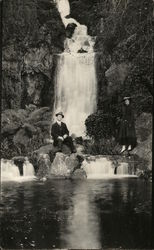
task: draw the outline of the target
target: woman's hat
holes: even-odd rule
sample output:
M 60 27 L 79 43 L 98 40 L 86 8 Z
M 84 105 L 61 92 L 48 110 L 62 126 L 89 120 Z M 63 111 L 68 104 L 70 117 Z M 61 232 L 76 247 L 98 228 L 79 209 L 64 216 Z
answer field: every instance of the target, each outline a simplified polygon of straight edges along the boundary
M 64 115 L 63 112 L 59 112 L 55 114 L 57 115 L 55 116 L 61 115 L 64 119 Z
M 132 99 L 130 98 L 132 97 L 127 96 L 123 98 L 123 101 L 128 100 Z

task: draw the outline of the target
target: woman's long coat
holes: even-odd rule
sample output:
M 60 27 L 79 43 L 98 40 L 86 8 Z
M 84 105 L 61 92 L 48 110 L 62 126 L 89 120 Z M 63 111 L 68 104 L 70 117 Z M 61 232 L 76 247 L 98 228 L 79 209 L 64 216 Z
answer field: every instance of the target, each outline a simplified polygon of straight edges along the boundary
M 133 111 L 131 107 L 131 105 L 127 105 L 124 104 L 123 108 L 122 106 L 122 112 L 120 122 L 118 137 L 118 140 L 121 145 L 127 145 L 125 146 L 131 145 L 133 147 L 137 146 L 136 145 L 136 135 L 135 126 L 134 115 Z

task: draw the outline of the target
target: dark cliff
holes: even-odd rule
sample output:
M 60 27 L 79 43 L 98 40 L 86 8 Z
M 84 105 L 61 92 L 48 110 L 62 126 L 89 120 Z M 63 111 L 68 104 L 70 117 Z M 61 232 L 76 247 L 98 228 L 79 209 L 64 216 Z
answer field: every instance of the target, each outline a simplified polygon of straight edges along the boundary
M 55 5 L 51 1 L 45 0 L 41 1 L 41 0 L 7 0 L 3 2 L 3 66 L 2 105 L 3 109 L 10 109 L 25 108 L 25 105 L 33 104 L 39 107 L 42 106 L 51 106 L 53 103 L 53 79 L 55 66 L 55 62 L 53 54 L 63 51 L 63 44 L 65 35 L 65 31 L 59 14 Z

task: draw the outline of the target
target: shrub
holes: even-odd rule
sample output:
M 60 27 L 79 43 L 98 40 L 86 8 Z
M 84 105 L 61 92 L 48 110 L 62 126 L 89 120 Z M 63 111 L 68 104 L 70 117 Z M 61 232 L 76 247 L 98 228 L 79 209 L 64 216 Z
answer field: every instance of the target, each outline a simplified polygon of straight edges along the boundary
M 115 136 L 115 129 L 114 122 L 113 124 L 114 119 L 113 115 L 112 115 L 108 113 L 103 113 L 103 111 L 99 111 L 89 116 L 88 117 L 85 122 L 86 127 L 87 131 L 87 135 L 97 140 L 102 139 L 102 138 L 109 139 L 113 137 L 111 136 Z

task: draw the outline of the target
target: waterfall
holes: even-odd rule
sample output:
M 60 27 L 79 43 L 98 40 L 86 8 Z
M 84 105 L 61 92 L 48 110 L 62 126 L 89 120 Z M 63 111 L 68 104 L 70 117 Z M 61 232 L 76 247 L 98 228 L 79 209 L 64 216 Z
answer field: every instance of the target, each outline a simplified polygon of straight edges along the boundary
M 20 176 L 18 167 L 14 164 L 12 160 L 9 160 L 1 159 L 1 179 L 2 181 L 13 180 L 15 178 L 21 177 Z
M 108 158 L 104 156 L 96 156 L 98 157 L 93 157 L 95 158 L 91 160 L 87 159 L 87 160 L 85 159 L 82 164 L 82 169 L 84 169 L 86 173 L 88 179 L 97 179 L 110 178 L 114 178 L 133 177 L 137 177 L 134 173 L 133 169 L 131 173 L 130 174 L 129 167 L 129 163 L 127 162 L 122 161 L 121 163 L 119 160 L 119 164 L 118 164 L 116 173 L 115 174 L 115 169 L 116 167 L 113 162 L 114 160 Z
M 18 166 L 14 164 L 14 161 L 12 160 L 1 159 L 1 180 L 4 181 L 22 181 L 31 180 L 35 178 L 34 173 L 34 169 L 32 164 L 26 159 L 23 165 L 23 176 L 20 176 L 20 174 Z
M 87 34 L 87 27 L 84 25 L 80 25 L 75 19 L 71 18 L 66 18 L 70 13 L 70 8 L 68 0 L 56 0 L 57 7 L 58 9 L 65 27 L 70 23 L 75 23 L 76 25 L 73 36 L 70 38 L 66 38 L 64 45 L 65 49 L 64 53 L 58 55 L 58 60 L 57 71 L 55 79 L 55 99 L 54 112 L 62 110 L 65 116 L 65 122 L 67 123 L 70 133 L 74 133 L 78 136 L 85 135 L 85 119 L 96 110 L 97 88 L 97 83 L 95 67 L 95 54 L 93 49 L 95 42 L 95 38 L 91 37 Z
M 129 174 L 128 167 L 128 163 L 122 163 L 121 165 L 120 163 L 120 167 L 119 165 L 117 169 L 117 174 L 120 175 L 128 175 Z
M 114 175 L 114 168 L 111 161 L 110 161 L 106 158 L 104 156 L 93 161 L 84 161 L 82 164 L 83 168 L 86 172 L 87 176 L 87 178 L 95 178 L 97 179 L 105 177 L 109 177 Z
M 23 172 L 24 176 L 29 176 L 30 177 L 34 176 L 34 168 L 32 164 L 26 159 L 26 160 L 23 165 Z

